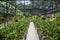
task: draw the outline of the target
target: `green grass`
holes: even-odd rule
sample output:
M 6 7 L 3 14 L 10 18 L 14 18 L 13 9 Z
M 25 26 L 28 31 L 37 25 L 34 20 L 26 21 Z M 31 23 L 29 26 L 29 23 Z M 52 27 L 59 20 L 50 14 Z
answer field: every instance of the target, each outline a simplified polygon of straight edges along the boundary
M 29 23 L 29 19 L 28 18 L 24 19 L 26 18 L 20 18 L 22 19 L 17 19 L 14 21 L 12 21 L 12 23 L 5 26 L 5 28 L 1 29 L 0 30 L 0 37 L 2 40 L 12 40 L 10 39 L 15 40 L 22 40 L 26 30 L 27 30 Z M 4 38 L 5 39 L 3 39 L 3 38 Z
M 51 21 L 47 20 L 43 20 L 40 18 L 38 18 L 35 20 L 34 21 L 36 24 L 40 29 L 42 35 L 45 36 L 46 36 L 47 40 L 59 40 L 60 38 L 60 29 L 59 29 L 57 24 L 59 24 L 60 26 L 60 18 L 59 17 L 55 19 L 57 20 Z

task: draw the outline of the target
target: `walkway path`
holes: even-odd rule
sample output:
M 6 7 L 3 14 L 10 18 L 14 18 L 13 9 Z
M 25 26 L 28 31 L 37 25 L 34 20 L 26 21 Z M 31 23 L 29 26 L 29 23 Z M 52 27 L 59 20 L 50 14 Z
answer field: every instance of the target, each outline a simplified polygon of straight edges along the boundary
M 33 22 L 31 22 L 29 26 L 29 27 L 26 40 L 39 40 L 38 34 L 37 33 L 37 29 L 36 31 L 35 26 Z

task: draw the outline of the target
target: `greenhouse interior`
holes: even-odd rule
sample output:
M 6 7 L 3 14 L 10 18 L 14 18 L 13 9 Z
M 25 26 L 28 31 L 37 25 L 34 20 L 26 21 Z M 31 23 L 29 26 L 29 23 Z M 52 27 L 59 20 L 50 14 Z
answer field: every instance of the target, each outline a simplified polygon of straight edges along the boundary
M 60 0 L 1 0 L 0 3 L 0 40 L 60 40 Z

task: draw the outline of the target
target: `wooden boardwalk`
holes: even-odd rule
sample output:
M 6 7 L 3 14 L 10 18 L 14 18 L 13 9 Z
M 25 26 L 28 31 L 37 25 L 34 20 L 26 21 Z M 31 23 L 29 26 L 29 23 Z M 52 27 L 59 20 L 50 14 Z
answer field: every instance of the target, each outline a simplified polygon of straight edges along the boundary
M 35 30 L 35 26 L 33 22 L 30 22 L 30 23 L 27 35 L 26 40 L 39 40 L 39 38 L 36 28 Z

